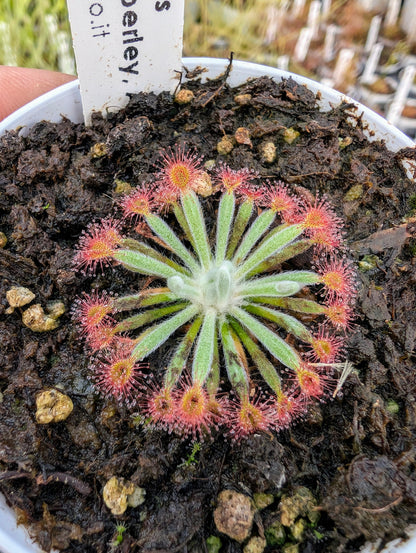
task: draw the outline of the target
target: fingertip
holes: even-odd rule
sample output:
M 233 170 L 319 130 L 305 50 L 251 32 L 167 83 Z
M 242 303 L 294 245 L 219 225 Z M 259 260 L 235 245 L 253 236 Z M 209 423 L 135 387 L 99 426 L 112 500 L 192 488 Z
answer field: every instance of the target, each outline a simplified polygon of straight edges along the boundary
M 75 79 L 75 76 L 65 74 L 47 70 L 24 68 L 5 66 L 0 66 L 0 121 L 19 108 L 41 95 L 59 86 Z

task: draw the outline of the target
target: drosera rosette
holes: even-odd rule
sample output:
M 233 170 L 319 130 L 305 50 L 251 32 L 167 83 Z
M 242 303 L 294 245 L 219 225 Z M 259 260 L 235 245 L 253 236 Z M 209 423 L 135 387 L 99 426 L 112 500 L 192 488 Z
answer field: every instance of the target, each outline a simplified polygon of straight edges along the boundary
M 217 213 L 212 238 L 196 190 L 203 171 L 202 161 L 197 155 L 179 148 L 162 154 L 162 165 L 153 182 L 139 186 L 120 202 L 123 224 L 147 226 L 144 235 L 153 239 L 144 241 L 122 235 L 119 222 L 105 218 L 101 229 L 95 224 L 82 236 L 75 258 L 76 265 L 87 271 L 103 268 L 111 262 L 150 279 L 152 283 L 137 293 L 118 297 L 94 293 L 78 300 L 74 316 L 88 347 L 98 353 L 92 369 L 99 388 L 119 400 L 137 404 L 154 425 L 182 435 L 200 439 L 222 425 L 234 440 L 259 431 L 279 431 L 304 414 L 310 402 L 327 400 L 336 387 L 336 371 L 344 366 L 344 337 L 349 332 L 354 312 L 355 272 L 342 242 L 342 222 L 325 198 L 306 199 L 296 196 L 283 182 L 255 184 L 258 175 L 246 168 L 235 170 L 223 165 L 218 167 L 213 178 L 217 192 L 208 199 Z M 153 374 L 142 363 L 167 341 L 173 346 L 160 378 L 160 367 Z M 110 239 L 107 248 L 102 243 L 107 235 Z

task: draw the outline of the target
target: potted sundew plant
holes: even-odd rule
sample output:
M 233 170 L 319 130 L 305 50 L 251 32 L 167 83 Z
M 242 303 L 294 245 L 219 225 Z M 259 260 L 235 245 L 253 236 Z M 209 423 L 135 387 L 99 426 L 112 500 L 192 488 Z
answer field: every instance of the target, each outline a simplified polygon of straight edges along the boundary
M 2 240 L 2 356 L 5 361 L 0 376 L 0 487 L 7 502 L 15 508 L 37 543 L 23 551 L 169 551 L 226 550 L 356 552 L 366 540 L 388 539 L 402 535 L 415 518 L 413 462 L 414 332 L 414 183 L 405 172 L 415 160 L 410 141 L 378 120 L 377 138 L 386 138 L 393 152 L 379 140 L 369 142 L 351 103 L 342 103 L 324 113 L 318 109 L 315 85 L 275 71 L 276 82 L 260 76 L 267 68 L 237 63 L 223 76 L 203 84 L 196 79 L 186 83 L 180 96 L 138 94 L 121 113 L 94 117 L 89 128 L 68 121 L 38 123 L 23 136 L 7 132 L 1 140 Z M 17 543 L 6 528 L 0 549 L 17 552 Z M 336 101 L 336 93 L 322 89 L 327 103 Z M 246 82 L 248 65 L 255 79 Z M 365 122 L 371 127 L 373 115 L 366 113 Z

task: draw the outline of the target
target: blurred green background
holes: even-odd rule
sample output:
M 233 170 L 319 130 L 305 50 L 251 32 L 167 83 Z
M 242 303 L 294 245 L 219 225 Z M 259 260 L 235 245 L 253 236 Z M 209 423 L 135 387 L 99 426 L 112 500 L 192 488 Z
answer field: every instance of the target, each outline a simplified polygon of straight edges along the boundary
M 353 0 L 332 0 L 329 11 L 320 27 L 318 36 L 312 41 L 307 57 L 301 62 L 295 60 L 294 52 L 301 29 L 307 25 L 309 8 L 312 0 L 305 0 L 303 8 L 294 16 L 296 0 L 185 0 L 184 56 L 199 56 L 228 57 L 233 50 L 235 59 L 244 59 L 283 68 L 281 56 L 290 58 L 288 68 L 293 72 L 320 79 L 324 76 L 322 72 L 322 59 L 326 29 L 331 25 L 337 28 L 336 46 L 338 50 L 346 47 L 355 49 L 355 56 L 350 74 L 345 73 L 345 85 L 338 83 L 338 88 L 345 91 L 354 81 L 362 59 L 363 49 L 370 24 L 377 11 L 363 10 L 364 2 Z M 0 64 L 60 70 L 67 73 L 76 74 L 65 0 L 0 0 Z M 410 52 L 404 33 L 395 25 L 390 28 L 382 27 L 381 31 L 385 44 L 382 63 L 393 62 L 397 56 L 402 56 Z M 336 62 L 335 58 L 326 62 L 329 73 L 333 70 Z M 372 0 L 374 5 L 384 5 L 384 14 L 388 0 Z
M 247 59 L 275 66 L 279 55 L 292 53 L 301 27 L 305 25 L 310 1 L 306 1 L 304 10 L 291 25 L 278 29 L 279 9 L 291 4 L 282 0 L 186 0 L 185 7 L 184 56 L 203 56 L 228 57 L 232 49 L 237 59 Z M 0 5 L 0 63 L 6 65 L 15 65 L 59 70 L 71 73 L 75 72 L 67 11 L 65 0 L 1 0 Z M 352 0 L 334 0 L 331 6 L 331 19 L 338 20 L 341 12 L 348 5 L 349 11 L 354 10 L 360 27 L 359 3 Z M 359 40 L 363 39 L 358 30 L 353 38 Z M 302 72 L 310 72 L 306 63 Z M 365 14 L 366 19 L 371 18 L 370 14 Z
M 232 49 L 238 58 L 274 64 L 278 53 L 277 44 L 265 44 L 266 40 L 268 20 L 267 11 L 283 4 L 278 0 L 187 0 L 185 10 L 184 55 L 205 55 L 221 57 L 227 57 Z M 65 0 L 1 0 L 0 5 L 0 64 L 53 69 L 69 72 L 74 72 L 73 58 L 66 4 Z

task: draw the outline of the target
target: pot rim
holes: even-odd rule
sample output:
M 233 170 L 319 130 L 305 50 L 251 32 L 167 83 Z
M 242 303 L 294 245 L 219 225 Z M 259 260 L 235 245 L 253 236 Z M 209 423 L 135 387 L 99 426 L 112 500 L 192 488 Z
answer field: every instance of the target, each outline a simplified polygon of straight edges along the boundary
M 322 98 L 317 101 L 323 111 L 329 110 L 333 106 L 345 101 L 356 107 L 356 115 L 362 115 L 367 127 L 367 135 L 369 139 L 384 139 L 388 148 L 394 151 L 407 146 L 414 146 L 414 141 L 380 115 L 364 105 L 348 96 L 314 80 L 272 67 L 251 62 L 234 60 L 228 81 L 232 87 L 241 83 L 243 79 L 259 77 L 266 75 L 278 80 L 285 79 L 294 76 L 298 82 L 305 85 L 315 94 L 320 93 Z M 59 121 L 63 115 L 76 123 L 83 121 L 79 84 L 79 80 L 74 80 L 44 94 L 19 109 L 0 122 L 0 135 L 6 131 L 22 127 L 28 128 L 40 120 L 38 110 L 42 109 L 42 118 L 47 118 L 52 121 Z M 199 66 L 209 66 L 209 73 L 217 75 L 223 72 L 228 64 L 228 60 L 218 58 L 198 57 L 183 58 L 183 65 L 189 69 Z M 46 102 L 49 107 L 45 108 Z
M 414 147 L 415 143 L 406 135 L 372 110 L 343 94 L 316 81 L 292 73 L 256 63 L 234 60 L 228 82 L 232 87 L 240 84 L 249 78 L 254 78 L 266 75 L 278 80 L 293 77 L 298 83 L 306 85 L 315 95 L 320 91 L 321 97 L 318 103 L 324 112 L 343 101 L 353 104 L 356 108 L 356 117 L 361 115 L 366 124 L 366 134 L 370 140 L 384 139 L 388 148 L 395 151 L 405 147 Z M 19 109 L 0 122 L 0 135 L 6 131 L 22 127 L 22 133 L 44 118 L 58 123 L 64 116 L 77 123 L 83 122 L 82 110 L 78 80 L 74 80 L 44 94 Z M 14 512 L 7 505 L 0 493 L 0 553 L 42 553 L 38 545 L 32 542 L 24 526 L 17 526 Z M 206 67 L 210 70 L 202 76 L 213 77 L 223 73 L 229 62 L 224 59 L 197 57 L 183 58 L 184 67 L 192 70 L 199 66 Z M 410 525 L 409 530 L 409 540 L 403 543 L 400 538 L 391 542 L 379 553 L 413 553 L 416 549 L 416 525 Z M 380 544 L 376 542 L 375 544 L 366 544 L 359 553 L 376 553 Z

